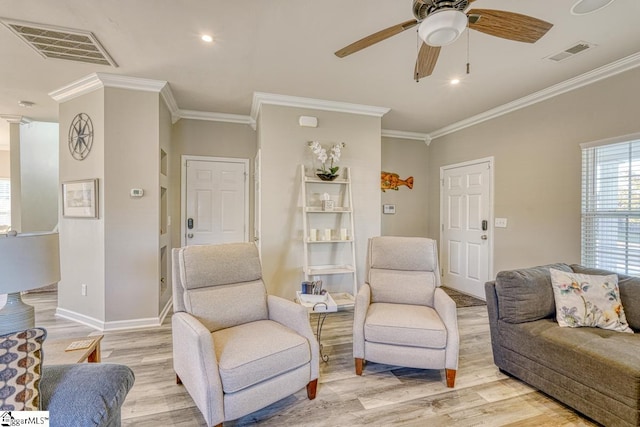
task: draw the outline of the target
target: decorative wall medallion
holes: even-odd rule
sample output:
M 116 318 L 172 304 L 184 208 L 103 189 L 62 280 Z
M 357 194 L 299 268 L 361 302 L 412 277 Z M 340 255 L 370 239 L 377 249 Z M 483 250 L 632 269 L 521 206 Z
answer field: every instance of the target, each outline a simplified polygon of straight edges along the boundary
M 68 144 L 71 155 L 77 160 L 84 160 L 89 154 L 91 150 L 93 141 L 93 126 L 90 117 L 84 113 L 79 113 L 74 118 L 69 129 Z

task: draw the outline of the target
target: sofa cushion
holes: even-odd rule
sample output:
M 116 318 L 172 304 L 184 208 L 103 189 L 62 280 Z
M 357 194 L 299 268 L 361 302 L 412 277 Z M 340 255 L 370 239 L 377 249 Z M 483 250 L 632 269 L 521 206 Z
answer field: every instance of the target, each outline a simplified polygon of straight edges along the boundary
M 629 276 L 622 274 L 618 274 L 618 285 L 622 304 L 625 309 L 625 313 L 626 319 L 630 327 L 636 331 L 640 331 L 640 277 Z M 593 275 L 605 275 L 612 274 L 613 272 L 601 269 L 591 268 L 576 264 L 572 264 L 571 267 L 574 272 L 579 273 Z
M 551 318 L 530 322 L 515 324 L 499 321 L 498 326 L 499 341 L 503 347 L 535 362 L 550 368 L 557 373 L 554 380 L 561 385 L 565 376 L 633 408 L 637 408 L 640 394 L 640 342 L 635 334 L 623 334 L 615 331 L 598 328 L 562 328 Z M 597 405 L 603 405 L 599 402 L 593 403 Z
M 560 271 L 555 269 L 550 269 L 556 308 L 556 317 L 559 325 L 563 327 L 600 327 L 600 328 L 633 333 L 627 324 L 624 309 L 621 303 L 617 282 L 618 278 L 617 274 L 603 275 L 590 275 Z
M 500 319 L 511 323 L 527 322 L 553 316 L 555 315 L 555 308 L 554 299 L 549 268 L 554 268 L 563 271 L 572 272 L 571 268 L 566 264 L 559 263 L 529 268 L 498 272 L 496 279 L 496 292 L 500 308 L 499 313 Z
M 128 392 L 134 384 L 134 372 L 126 365 L 103 363 L 82 363 L 69 365 L 48 365 L 43 367 L 41 385 L 43 409 L 49 411 L 50 420 L 50 426 L 90 426 L 111 427 L 120 425 L 121 408 Z
M 45 329 L 39 328 L 33 328 L 0 336 L 0 386 L 0 411 L 36 411 L 41 409 L 41 397 L 40 392 L 41 370 L 43 359 L 42 346 L 47 334 Z
M 364 334 L 366 342 L 375 342 L 384 344 L 401 345 L 416 347 L 442 349 L 446 347 L 447 337 L 447 330 L 434 308 L 419 305 L 374 303 L 369 306 L 364 327 Z
M 233 393 L 282 374 L 311 362 L 311 352 L 309 343 L 305 338 L 279 323 L 269 320 L 262 320 L 216 331 L 212 333 L 223 389 L 225 393 Z

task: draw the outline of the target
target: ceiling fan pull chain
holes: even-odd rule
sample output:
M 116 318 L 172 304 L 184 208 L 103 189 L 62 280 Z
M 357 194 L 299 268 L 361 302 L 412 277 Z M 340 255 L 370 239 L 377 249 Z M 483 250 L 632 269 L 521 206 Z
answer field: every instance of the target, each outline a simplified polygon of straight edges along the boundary
M 466 70 L 466 74 L 469 75 L 470 73 L 470 31 L 468 25 L 467 26 L 467 57 Z

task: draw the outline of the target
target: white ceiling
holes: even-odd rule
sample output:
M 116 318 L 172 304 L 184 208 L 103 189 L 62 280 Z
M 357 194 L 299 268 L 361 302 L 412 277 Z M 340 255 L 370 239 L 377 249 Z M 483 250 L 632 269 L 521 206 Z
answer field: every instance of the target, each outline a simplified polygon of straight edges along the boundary
M 38 121 L 57 121 L 57 104 L 47 93 L 95 72 L 110 73 L 168 81 L 180 109 L 246 115 L 250 114 L 253 92 L 263 92 L 391 108 L 382 120 L 383 129 L 428 133 L 598 68 L 640 51 L 640 0 L 616 0 L 609 6 L 595 13 L 579 16 L 569 13 L 576 0 L 477 0 L 471 7 L 506 10 L 530 15 L 553 23 L 554 27 L 535 45 L 505 40 L 472 31 L 469 42 L 470 75 L 465 75 L 467 59 L 467 35 L 443 49 L 433 75 L 416 83 L 412 77 L 418 44 L 415 28 L 343 59 L 337 58 L 332 52 L 366 35 L 412 18 L 411 0 L 134 0 L 1 0 L 0 17 L 89 31 L 94 34 L 118 64 L 118 68 L 43 58 L 4 26 L 0 30 L 0 115 L 22 115 Z M 595 43 L 597 47 L 558 64 L 545 59 L 580 41 Z M 8 144 L 8 124 L 0 119 L 0 146 Z M 215 44 L 204 44 L 199 37 L 202 33 L 211 33 L 215 39 Z M 35 102 L 28 110 L 18 106 L 19 99 Z M 447 83 L 453 77 L 460 77 L 463 81 L 455 87 Z

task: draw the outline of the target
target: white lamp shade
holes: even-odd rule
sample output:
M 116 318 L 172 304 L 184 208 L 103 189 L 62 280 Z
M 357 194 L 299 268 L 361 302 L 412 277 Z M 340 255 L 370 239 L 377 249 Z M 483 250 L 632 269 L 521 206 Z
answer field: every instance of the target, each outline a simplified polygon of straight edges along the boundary
M 419 37 L 427 44 L 431 46 L 444 46 L 453 43 L 462 33 L 466 29 L 468 18 L 464 13 L 455 9 L 443 9 L 435 12 L 427 16 L 420 25 L 418 31 Z
M 0 234 L 0 294 L 24 291 L 46 286 L 60 281 L 59 242 L 58 233 L 27 233 L 14 236 Z

